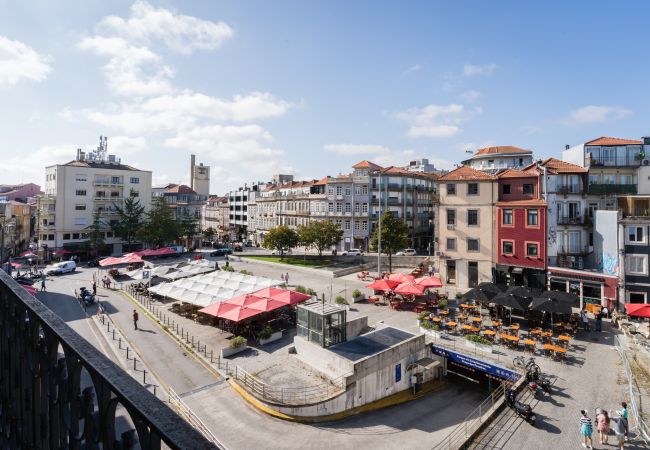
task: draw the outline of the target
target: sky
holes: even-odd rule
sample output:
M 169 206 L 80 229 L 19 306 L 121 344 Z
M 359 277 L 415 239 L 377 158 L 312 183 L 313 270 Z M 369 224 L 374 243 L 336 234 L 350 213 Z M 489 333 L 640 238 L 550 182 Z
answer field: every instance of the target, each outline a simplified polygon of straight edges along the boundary
M 74 160 L 76 149 L 93 150 L 102 136 L 108 136 L 108 152 L 120 156 L 123 163 L 153 172 L 153 184 L 188 183 L 190 154 L 211 168 L 211 194 L 221 194 L 247 182 L 268 180 L 275 173 L 293 174 L 296 179 L 315 179 L 349 172 L 352 165 L 366 158 L 380 165 L 404 165 L 415 158 L 427 158 L 439 168 L 449 169 L 480 147 L 509 144 L 532 150 L 537 158 L 558 157 L 566 144 L 575 145 L 603 135 L 635 139 L 650 135 L 648 75 L 650 68 L 647 22 L 649 2 L 392 1 L 168 1 L 35 0 L 22 2 L 0 1 L 0 183 L 44 182 L 44 166 Z

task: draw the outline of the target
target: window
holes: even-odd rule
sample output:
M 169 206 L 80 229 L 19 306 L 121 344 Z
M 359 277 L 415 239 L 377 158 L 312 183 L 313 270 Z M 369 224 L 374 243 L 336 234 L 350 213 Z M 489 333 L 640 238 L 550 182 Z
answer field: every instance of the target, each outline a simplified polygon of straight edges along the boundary
M 63 236 L 63 240 L 70 240 L 71 235 L 69 234 L 71 233 L 64 233 Z
M 537 226 L 538 224 L 538 210 L 536 209 L 529 209 L 531 210 L 527 210 L 527 225 L 532 226 Z
M 455 284 L 456 282 L 456 261 L 452 260 L 447 260 L 446 264 L 447 272 L 447 284 Z
M 343 204 L 341 203 L 336 203 L 336 212 L 338 213 L 342 212 L 343 208 Z
M 363 221 L 361 222 L 362 228 L 362 230 L 367 231 L 368 229 L 368 223 L 367 221 Z
M 362 213 L 368 213 L 368 203 L 363 203 L 362 206 Z
M 351 187 L 347 186 L 346 188 L 345 186 L 345 195 L 347 196 L 351 195 Z
M 333 211 L 334 213 L 334 203 L 329 203 L 328 206 L 328 212 L 332 213 Z
M 345 203 L 345 211 L 346 213 L 350 213 L 352 210 L 352 204 L 350 203 Z
M 467 225 L 472 226 L 478 226 L 479 224 L 479 211 L 474 209 L 471 209 L 467 211 Z
M 478 183 L 468 183 L 467 188 L 467 195 L 478 195 L 479 193 L 479 187 Z
M 344 223 L 344 229 L 346 230 L 350 230 L 351 228 L 351 224 L 350 220 L 346 220 Z
M 119 176 L 115 176 L 111 177 L 111 184 L 121 184 L 121 180 Z
M 76 204 L 75 206 L 75 210 L 80 211 L 82 211 L 86 210 L 86 205 L 84 204 Z
M 87 176 L 84 174 L 78 174 L 75 176 L 75 180 L 78 182 L 86 182 L 87 180 Z
M 503 225 L 513 225 L 513 210 L 511 209 L 504 209 L 503 212 Z
M 514 254 L 514 245 L 513 241 L 503 241 L 502 244 L 502 253 L 510 255 Z
M 334 195 L 335 191 L 334 192 L 334 188 L 333 186 L 329 186 L 328 189 L 328 195 Z
M 83 226 L 87 225 L 87 219 L 83 217 L 78 217 L 74 219 L 74 225 L 78 225 Z
M 538 255 L 538 244 L 536 243 L 527 243 L 526 246 L 526 255 L 530 257 L 537 257 Z
M 86 196 L 87 194 L 86 195 L 86 190 L 79 190 L 79 189 L 75 191 L 76 195 L 79 196 Z
M 450 209 L 448 209 L 446 210 L 447 214 L 447 225 L 452 225 L 452 226 L 456 224 L 456 210 Z
M 502 187 L 502 193 L 505 194 L 510 194 L 511 192 L 511 185 L 509 184 L 504 184 Z
M 467 251 L 470 252 L 478 252 L 480 249 L 479 240 L 477 239 L 468 238 L 467 241 Z
M 573 254 L 577 254 L 581 253 L 581 231 L 567 231 L 567 241 L 568 253 Z
M 633 184 L 633 176 L 631 175 L 620 175 L 620 184 L 629 185 Z
M 354 225 L 354 229 L 356 230 L 360 230 L 360 223 L 359 221 L 355 221 Z
M 534 192 L 534 185 L 532 184 L 523 184 L 523 194 L 533 194 Z
M 135 184 L 139 184 L 139 177 L 131 177 L 130 179 L 130 183 Z
M 139 197 L 139 191 L 132 190 L 130 193 L 130 196 L 137 197 Z
M 368 187 L 369 186 L 366 185 L 362 186 L 362 193 L 363 195 L 367 195 L 368 193 Z
M 604 175 L 603 176 L 603 183 L 606 184 L 616 184 L 616 175 L 614 174 L 606 174 Z
M 600 182 L 600 176 L 597 174 L 591 174 L 589 175 L 589 179 L 588 181 L 590 185 L 593 184 L 599 184 Z
M 629 292 L 629 303 L 638 303 L 645 304 L 646 302 L 646 295 L 645 293 L 641 293 Z
M 360 213 L 361 209 L 361 204 L 359 203 L 355 203 L 354 210 L 355 213 Z
M 446 250 L 449 251 L 455 251 L 456 249 L 456 239 L 454 238 L 447 238 L 446 241 Z
M 336 195 L 342 195 L 343 190 L 342 186 L 336 186 Z
M 477 286 L 478 284 L 478 262 L 474 261 L 469 261 L 468 264 L 468 287 L 473 288 Z
M 73 233 L 72 235 L 72 239 L 79 239 L 79 235 L 80 237 L 79 233 Z
M 336 218 L 335 223 L 339 228 L 341 228 L 342 222 L 342 220 L 341 219 L 337 219 Z
M 54 234 L 49 234 L 48 236 L 48 240 L 52 241 L 53 239 L 54 241 Z
M 456 195 L 456 184 L 448 184 L 446 185 L 447 195 Z
M 628 233 L 628 241 L 631 242 L 636 242 L 641 243 L 645 242 L 644 235 L 644 227 L 627 227 Z
M 628 255 L 627 258 L 627 265 L 626 263 L 627 268 L 626 273 L 633 274 L 646 274 L 647 270 L 647 255 Z

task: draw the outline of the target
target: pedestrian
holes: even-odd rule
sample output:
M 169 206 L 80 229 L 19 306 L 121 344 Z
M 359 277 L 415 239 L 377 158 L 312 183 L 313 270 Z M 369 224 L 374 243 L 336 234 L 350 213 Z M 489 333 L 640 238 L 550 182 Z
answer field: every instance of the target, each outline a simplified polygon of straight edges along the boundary
M 97 286 L 96 281 L 93 281 L 92 285 L 93 295 L 96 295 L 97 293 Z
M 285 281 L 288 287 L 289 285 L 289 273 L 287 272 L 285 276 Z
M 621 402 L 621 405 L 622 409 L 618 411 L 619 415 L 622 417 L 624 426 L 624 434 L 626 441 L 628 437 L 629 428 L 628 427 L 628 414 L 627 403 L 625 402 Z
M 609 310 L 607 306 L 604 306 L 602 309 L 603 318 L 605 319 L 609 318 Z
M 587 416 L 587 411 L 583 409 L 581 410 L 580 427 L 580 434 L 582 438 L 583 442 L 582 441 L 582 446 L 588 449 L 592 449 L 592 440 L 591 436 L 593 431 L 591 419 Z
M 139 318 L 138 314 L 136 310 L 133 310 L 133 317 L 134 329 L 137 330 L 138 330 L 137 321 L 138 323 Z
M 282 282 L 285 283 L 285 278 L 283 273 L 282 272 L 280 277 Z
M 602 322 L 603 314 L 601 309 L 596 315 L 596 330 L 597 332 L 601 332 L 602 326 Z
M 45 275 L 42 275 L 41 280 L 41 292 L 46 292 L 46 279 Z
M 585 331 L 589 331 L 589 320 L 587 316 L 587 313 L 585 309 L 584 309 L 582 310 L 581 311 L 581 321 L 583 326 L 583 330 Z
M 611 428 L 614 433 L 616 437 L 616 442 L 617 448 L 621 450 L 624 449 L 625 437 L 626 432 L 625 419 L 617 412 L 616 416 L 611 417 Z
M 229 266 L 229 261 L 227 260 L 226 259 L 225 268 L 228 268 Z
M 433 267 L 434 266 L 430 265 L 428 267 L 428 274 L 430 278 L 433 274 Z
M 596 412 L 597 414 L 596 416 L 597 428 L 601 445 L 608 445 L 608 435 L 610 428 L 610 418 L 607 412 L 599 408 Z

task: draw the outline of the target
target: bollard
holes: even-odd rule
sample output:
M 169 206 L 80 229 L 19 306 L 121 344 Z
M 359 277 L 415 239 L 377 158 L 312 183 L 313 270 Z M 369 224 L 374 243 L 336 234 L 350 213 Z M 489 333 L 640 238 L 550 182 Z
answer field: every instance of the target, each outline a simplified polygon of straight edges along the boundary
M 127 355 L 127 360 L 131 359 L 129 357 L 129 350 L 130 350 L 128 346 L 126 347 Z
M 154 396 L 156 396 L 156 385 L 153 385 L 154 391 Z
M 122 349 L 121 344 L 121 336 L 118 341 L 118 345 L 120 350 Z
M 115 340 L 115 329 L 113 329 L 112 334 L 112 339 Z
M 135 356 L 133 360 L 134 362 L 134 369 L 132 370 L 136 371 L 137 369 L 137 365 L 136 367 L 137 362 L 137 358 Z
M 211 348 L 210 359 L 211 363 L 213 363 L 213 351 Z
M 143 384 L 146 384 L 146 377 L 147 371 L 145 370 L 143 370 Z
M 107 327 L 107 332 L 110 332 L 110 322 L 108 322 L 106 323 Z

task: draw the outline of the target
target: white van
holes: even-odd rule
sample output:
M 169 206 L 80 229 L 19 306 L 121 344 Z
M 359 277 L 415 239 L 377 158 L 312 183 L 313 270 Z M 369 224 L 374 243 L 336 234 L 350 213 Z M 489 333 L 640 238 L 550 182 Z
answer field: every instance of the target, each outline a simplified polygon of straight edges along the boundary
M 45 270 L 46 275 L 60 275 L 66 273 L 72 272 L 76 270 L 76 265 L 75 261 L 69 260 L 70 261 L 65 261 L 54 264 Z

